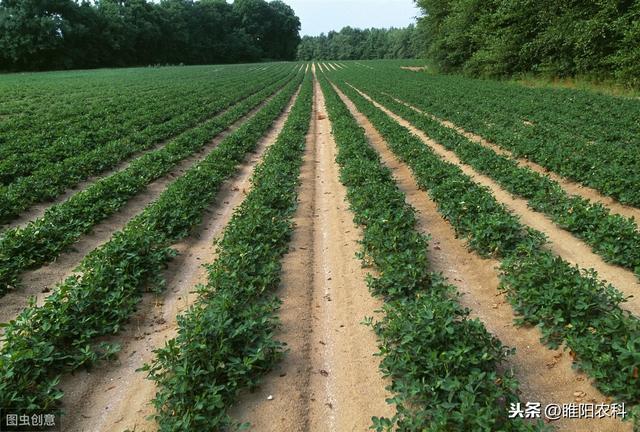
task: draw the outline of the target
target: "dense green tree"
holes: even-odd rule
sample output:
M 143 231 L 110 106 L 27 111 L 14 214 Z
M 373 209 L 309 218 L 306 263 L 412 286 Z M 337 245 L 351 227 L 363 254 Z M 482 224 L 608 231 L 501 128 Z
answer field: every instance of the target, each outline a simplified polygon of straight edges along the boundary
M 292 9 L 281 1 L 237 0 L 233 5 L 223 0 L 162 0 L 158 3 L 148 0 L 51 0 L 0 0 L 0 70 L 33 70 L 184 63 L 189 64 L 226 63 L 267 59 L 288 60 L 295 58 L 299 38 L 300 22 Z
M 416 27 L 412 25 L 406 28 L 400 29 L 393 28 L 389 29 L 359 29 L 345 26 L 340 32 L 331 31 L 327 35 L 323 34 L 314 37 L 308 36 L 303 37 L 297 52 L 298 58 L 302 60 L 343 60 L 416 58 L 420 51 L 420 46 Z
M 425 15 L 419 19 L 418 27 L 422 36 L 423 51 L 442 71 L 463 71 L 472 75 L 491 76 L 507 76 L 515 73 L 534 72 L 557 76 L 587 75 L 596 78 L 616 77 L 628 83 L 637 85 L 639 77 L 640 0 L 415 0 Z
M 232 7 L 240 19 L 241 25 L 251 39 L 253 43 L 261 49 L 263 57 L 276 60 L 291 59 L 295 57 L 297 45 L 300 41 L 299 33 L 300 27 L 299 19 L 288 5 L 278 0 L 268 3 L 263 0 L 235 0 Z

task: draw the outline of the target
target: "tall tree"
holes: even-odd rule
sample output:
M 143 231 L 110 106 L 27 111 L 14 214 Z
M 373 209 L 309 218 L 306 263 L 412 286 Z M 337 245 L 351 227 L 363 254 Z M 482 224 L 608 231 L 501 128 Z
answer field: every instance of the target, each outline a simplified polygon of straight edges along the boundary
M 281 1 L 238 0 L 232 5 L 223 0 L 161 0 L 159 4 L 149 0 L 83 0 L 79 3 L 73 0 L 0 0 L 0 70 L 36 70 L 66 68 L 85 68 L 111 66 L 130 66 L 154 64 L 179 64 L 227 63 L 265 59 L 289 60 L 294 58 L 299 40 L 300 21 L 291 8 Z
M 345 27 L 338 32 L 332 31 L 326 35 L 322 34 L 316 37 L 306 36 L 302 39 L 298 47 L 297 58 L 303 60 L 341 60 L 414 58 L 419 56 L 419 46 L 417 35 L 417 30 L 415 26 L 411 25 L 406 28 L 398 29 L 360 29 L 349 27 Z

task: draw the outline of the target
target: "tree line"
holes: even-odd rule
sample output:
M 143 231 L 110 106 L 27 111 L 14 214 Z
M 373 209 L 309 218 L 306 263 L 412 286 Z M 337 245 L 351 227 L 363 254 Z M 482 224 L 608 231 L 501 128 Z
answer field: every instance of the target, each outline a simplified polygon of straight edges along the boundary
M 376 59 L 401 59 L 418 57 L 422 49 L 422 40 L 415 26 L 411 25 L 406 28 L 377 29 L 373 28 L 364 30 L 350 27 L 346 27 L 338 32 L 333 31 L 319 36 L 304 36 L 298 46 L 297 55 L 299 60 L 353 60 Z
M 205 64 L 247 62 L 263 60 L 294 60 L 299 40 L 300 21 L 291 7 L 278 0 L 268 2 L 264 0 L 235 0 L 232 5 L 223 0 L 162 0 L 158 3 L 145 0 L 81 0 L 0 0 L 0 70 L 38 70 L 133 66 L 159 64 Z
M 419 19 L 418 26 L 424 36 L 424 54 L 444 72 L 462 72 L 478 76 L 504 76 L 526 72 L 562 77 L 579 75 L 596 78 L 613 78 L 634 86 L 640 85 L 640 0 L 415 0 L 425 15 Z

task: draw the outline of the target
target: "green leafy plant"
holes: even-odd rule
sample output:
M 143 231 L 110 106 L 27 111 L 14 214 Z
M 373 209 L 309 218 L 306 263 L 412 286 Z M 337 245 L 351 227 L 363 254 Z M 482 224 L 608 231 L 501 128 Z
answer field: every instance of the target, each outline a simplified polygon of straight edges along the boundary
M 338 147 L 337 161 L 340 166 L 340 178 L 347 188 L 347 197 L 354 214 L 354 221 L 363 227 L 364 235 L 360 257 L 367 264 L 371 263 L 379 275 L 368 280 L 371 291 L 385 299 L 383 319 L 371 323 L 379 339 L 382 373 L 392 380 L 389 388 L 393 396 L 388 402 L 396 406 L 396 414 L 391 418 L 373 417 L 372 429 L 379 431 L 512 430 L 544 430 L 542 423 L 526 423 L 518 419 L 507 419 L 507 404 L 518 401 L 518 384 L 510 370 L 504 370 L 504 361 L 512 352 L 486 330 L 482 323 L 468 318 L 468 311 L 459 306 L 455 288 L 445 283 L 439 275 L 430 272 L 426 253 L 428 238 L 417 232 L 415 210 L 406 203 L 404 194 L 398 189 L 390 171 L 382 165 L 377 154 L 369 145 L 364 133 L 324 76 L 320 80 L 325 96 L 333 133 Z M 404 138 L 396 133 L 393 142 L 401 142 Z M 392 133 L 388 126 L 385 131 Z
M 311 79 L 308 75 L 281 133 L 256 169 L 252 178 L 252 189 L 238 210 L 234 214 L 217 246 L 217 259 L 208 267 L 209 282 L 199 289 L 199 301 L 178 318 L 179 331 L 177 337 L 168 341 L 164 347 L 155 351 L 156 359 L 142 369 L 159 385 L 154 402 L 157 412 L 155 416 L 161 431 L 206 430 L 212 431 L 233 429 L 240 426 L 226 414 L 241 389 L 251 389 L 258 385 L 260 378 L 284 355 L 284 345 L 275 340 L 274 333 L 279 324 L 276 316 L 280 302 L 273 293 L 280 281 L 280 260 L 286 252 L 292 229 L 292 219 L 296 206 L 298 177 L 311 117 L 312 99 Z

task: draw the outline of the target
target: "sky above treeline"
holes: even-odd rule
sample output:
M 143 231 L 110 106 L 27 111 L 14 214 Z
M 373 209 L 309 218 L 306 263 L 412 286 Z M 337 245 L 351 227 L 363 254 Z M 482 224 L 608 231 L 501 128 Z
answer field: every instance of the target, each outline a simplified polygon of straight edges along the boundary
M 327 33 L 332 30 L 338 31 L 345 26 L 360 28 L 367 28 L 374 27 L 378 28 L 403 27 L 415 22 L 415 17 L 421 15 L 413 0 L 282 0 L 293 8 L 301 21 L 301 35 L 317 36 L 321 33 Z

